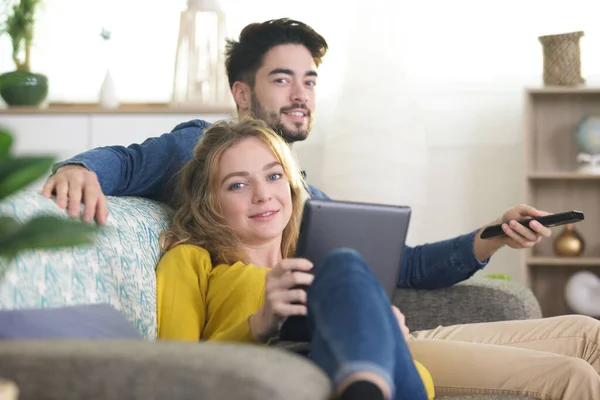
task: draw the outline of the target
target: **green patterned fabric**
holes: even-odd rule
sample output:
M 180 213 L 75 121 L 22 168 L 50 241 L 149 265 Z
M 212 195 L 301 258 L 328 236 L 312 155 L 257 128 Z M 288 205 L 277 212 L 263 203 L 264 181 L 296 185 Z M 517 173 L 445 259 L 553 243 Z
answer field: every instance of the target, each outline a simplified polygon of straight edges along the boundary
M 155 269 L 160 256 L 158 238 L 162 230 L 169 226 L 169 208 L 159 203 L 135 197 L 108 197 L 109 216 L 107 224 L 101 230 L 94 245 L 60 249 L 27 251 L 20 254 L 9 264 L 0 259 L 0 272 L 4 271 L 4 276 L 0 282 L 0 309 L 46 308 L 70 305 L 109 303 L 122 312 L 146 339 L 152 340 L 156 339 L 156 300 Z M 65 212 L 57 207 L 54 200 L 48 199 L 33 191 L 23 191 L 0 203 L 0 215 L 10 215 L 23 222 L 37 215 L 54 215 L 68 218 Z

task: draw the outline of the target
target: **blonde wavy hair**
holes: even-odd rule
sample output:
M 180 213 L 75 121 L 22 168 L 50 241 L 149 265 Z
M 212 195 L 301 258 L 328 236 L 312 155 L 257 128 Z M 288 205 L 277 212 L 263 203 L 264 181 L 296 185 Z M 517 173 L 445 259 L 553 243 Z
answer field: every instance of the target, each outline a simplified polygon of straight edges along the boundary
M 178 175 L 175 193 L 175 212 L 172 219 L 172 226 L 160 235 L 161 250 L 167 251 L 180 244 L 192 244 L 205 248 L 210 254 L 214 264 L 232 264 L 238 261 L 249 262 L 240 240 L 228 225 L 220 211 L 217 193 L 218 189 L 219 162 L 225 151 L 240 142 L 249 138 L 256 138 L 266 145 L 272 152 L 282 167 L 291 189 L 292 207 L 291 217 L 282 234 L 281 252 L 284 258 L 293 256 L 299 232 L 304 202 L 307 197 L 307 187 L 301 172 L 288 144 L 261 120 L 250 118 L 245 118 L 239 121 L 221 121 L 214 124 L 205 131 L 194 150 L 193 158 L 187 162 Z

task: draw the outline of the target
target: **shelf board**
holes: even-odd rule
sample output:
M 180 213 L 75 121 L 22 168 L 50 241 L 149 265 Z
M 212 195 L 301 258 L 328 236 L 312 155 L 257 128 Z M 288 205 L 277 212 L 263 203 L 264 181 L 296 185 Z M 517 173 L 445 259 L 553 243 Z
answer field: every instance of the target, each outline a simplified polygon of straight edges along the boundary
M 573 86 L 548 86 L 532 87 L 526 88 L 526 92 L 530 94 L 600 94 L 600 87 L 596 86 L 575 85 Z
M 600 180 L 600 175 L 566 171 L 553 171 L 549 172 L 534 172 L 528 174 L 528 179 L 531 180 Z
M 165 103 L 122 103 L 118 108 L 114 109 L 104 108 L 95 103 L 51 103 L 44 107 L 9 107 L 0 109 L 0 114 L 8 115 L 13 114 L 114 114 L 218 114 L 227 114 L 232 115 L 236 112 L 234 107 L 223 105 L 178 106 Z
M 527 265 L 532 266 L 554 266 L 589 267 L 600 267 L 600 257 L 545 257 L 536 256 L 527 258 Z

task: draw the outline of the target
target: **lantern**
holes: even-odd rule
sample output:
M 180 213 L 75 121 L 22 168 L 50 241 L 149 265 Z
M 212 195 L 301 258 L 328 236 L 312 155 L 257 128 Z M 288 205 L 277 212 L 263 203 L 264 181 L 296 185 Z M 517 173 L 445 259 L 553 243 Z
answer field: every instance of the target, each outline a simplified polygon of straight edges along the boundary
M 176 106 L 191 106 L 204 105 L 217 106 L 230 105 L 232 101 L 227 80 L 224 63 L 225 37 L 225 16 L 218 4 L 218 0 L 188 0 L 186 10 L 180 14 L 180 27 L 176 54 L 172 100 L 172 104 Z

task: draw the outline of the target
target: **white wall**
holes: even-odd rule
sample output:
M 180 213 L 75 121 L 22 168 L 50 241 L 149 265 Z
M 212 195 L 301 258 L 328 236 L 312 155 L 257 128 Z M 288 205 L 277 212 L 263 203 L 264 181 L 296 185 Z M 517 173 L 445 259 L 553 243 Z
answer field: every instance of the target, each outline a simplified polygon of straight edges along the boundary
M 322 136 L 324 145 L 319 164 L 311 155 L 310 142 L 301 156 L 315 171 L 320 170 L 321 187 L 335 197 L 413 205 L 413 219 L 408 241 L 413 244 L 444 239 L 472 230 L 494 219 L 505 209 L 523 201 L 521 132 L 523 86 L 541 84 L 542 54 L 537 35 L 583 29 L 587 33 L 581 43 L 584 73 L 590 84 L 600 83 L 600 31 L 593 18 L 600 10 L 600 3 L 589 1 L 574 2 L 568 7 L 556 1 L 500 2 L 453 1 L 400 2 L 370 1 L 374 8 L 356 13 L 352 25 L 368 24 L 368 36 L 361 35 L 361 29 L 353 29 L 346 39 L 351 45 L 346 54 L 346 67 L 335 94 L 320 102 L 320 121 L 313 134 Z M 518 279 L 522 277 L 518 250 L 502 249 L 492 260 L 485 272 L 502 272 Z M 321 83 L 334 71 L 326 70 Z
M 572 2 L 568 8 L 558 1 L 496 2 L 458 1 L 393 2 L 374 0 L 369 9 L 354 12 L 349 30 L 337 29 L 327 33 L 333 46 L 343 41 L 344 62 L 341 53 L 330 52 L 337 65 L 327 70 L 329 58 L 323 68 L 321 89 L 330 76 L 336 76 L 336 85 L 319 104 L 320 117 L 313 136 L 319 136 L 319 144 L 309 141 L 299 149 L 303 164 L 311 166 L 310 174 L 328 193 L 337 198 L 408 204 L 413 207 L 413 218 L 408 240 L 411 245 L 448 238 L 472 230 L 496 218 L 507 208 L 523 201 L 522 106 L 523 86 L 541 84 L 542 50 L 537 39 L 539 35 L 583 29 L 587 34 L 581 42 L 584 74 L 590 84 L 600 83 L 600 31 L 594 17 L 600 10 L 600 3 L 591 1 Z M 502 272 L 521 280 L 520 252 L 504 248 L 492 260 L 485 272 Z M 340 79 L 337 67 L 344 63 Z
M 414 209 L 409 241 L 410 245 L 447 238 L 474 229 L 497 217 L 504 209 L 523 201 L 521 137 L 523 86 L 541 84 L 542 56 L 538 35 L 583 30 L 587 34 L 582 40 L 583 73 L 590 84 L 600 83 L 600 24 L 600 3 L 596 0 L 574 0 L 569 3 L 557 0 L 497 1 L 456 0 L 420 1 L 394 0 L 346 1 L 341 5 L 314 0 L 284 4 L 281 0 L 220 0 L 228 15 L 230 34 L 237 34 L 246 23 L 286 16 L 306 21 L 327 38 L 331 48 L 320 71 L 318 112 L 314 131 L 309 139 L 295 148 L 312 181 L 334 198 L 408 204 Z M 89 0 L 46 0 L 45 12 L 39 22 L 33 67 L 50 75 L 52 101 L 95 101 L 102 77 L 103 61 L 98 33 L 103 24 L 114 29 L 113 46 L 119 60 L 115 77 L 122 101 L 165 101 L 169 100 L 179 11 L 186 1 L 132 0 L 111 1 Z M 520 277 L 518 251 L 501 250 L 485 272 L 501 272 Z M 0 69 L 12 69 L 5 36 L 0 42 Z M 148 132 L 149 137 L 162 132 Z

